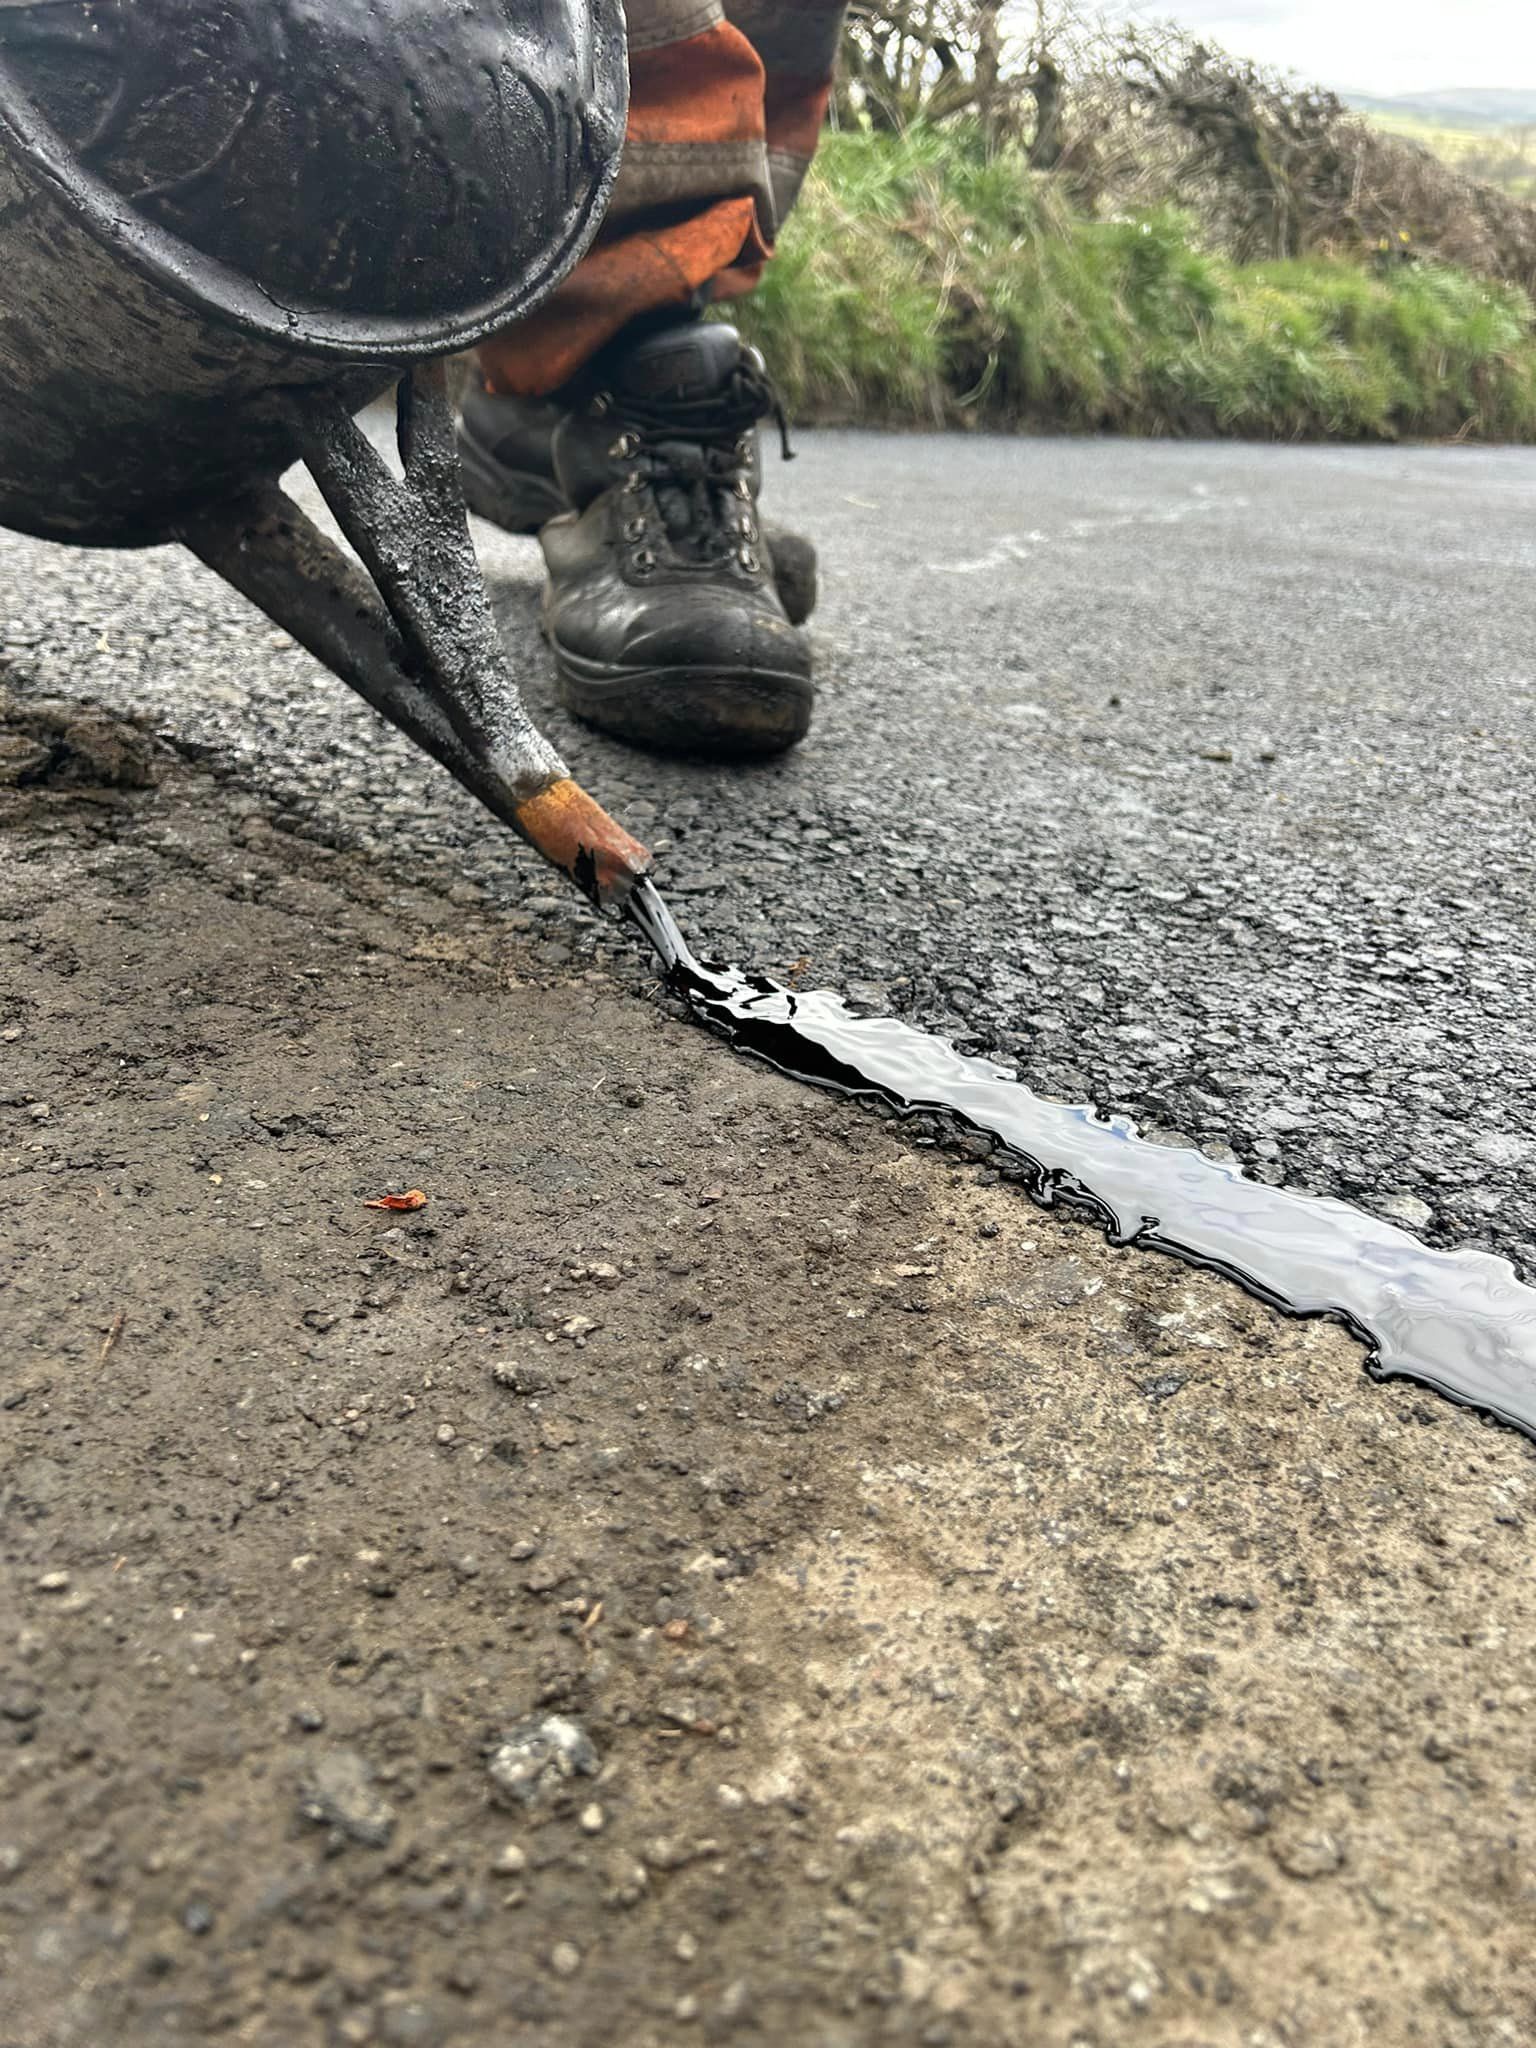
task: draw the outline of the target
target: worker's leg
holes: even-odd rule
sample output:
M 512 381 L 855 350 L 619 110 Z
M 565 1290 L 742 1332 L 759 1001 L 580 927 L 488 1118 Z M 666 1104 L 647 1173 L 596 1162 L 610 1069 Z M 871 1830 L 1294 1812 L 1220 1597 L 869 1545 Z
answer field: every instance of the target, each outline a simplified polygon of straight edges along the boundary
M 773 751 L 804 734 L 812 700 L 809 644 L 797 627 L 814 602 L 815 554 L 805 542 L 758 533 L 756 424 L 772 406 L 771 388 L 731 327 L 698 324 L 704 303 L 737 296 L 755 283 L 813 154 L 828 95 L 843 0 L 747 0 L 724 17 L 716 0 L 632 0 L 630 132 L 613 204 L 595 247 L 544 307 L 481 350 L 485 387 L 466 399 L 461 442 L 468 495 L 478 512 L 518 531 L 541 530 L 550 577 L 545 619 L 567 705 L 596 724 L 642 742 L 722 752 Z
M 718 0 L 629 0 L 631 101 L 624 159 L 609 213 L 593 250 L 542 308 L 480 350 L 486 385 L 492 392 L 537 396 L 563 387 L 621 328 L 662 306 L 684 307 L 696 293 L 720 300 L 751 288 L 809 165 L 826 108 L 844 0 L 735 0 L 724 14 Z
M 612 203 L 594 248 L 540 310 L 482 348 L 479 358 L 490 390 L 533 397 L 564 386 L 604 344 L 634 319 L 664 305 L 680 305 L 743 256 L 758 258 L 764 253 L 763 223 L 769 216 L 762 64 L 742 34 L 724 20 L 717 0 L 632 0 L 627 10 L 631 98 L 624 156 Z
M 770 240 L 778 233 L 797 197 L 813 158 L 826 117 L 847 0 L 726 0 L 727 19 L 747 37 L 764 66 L 764 137 L 774 225 Z M 761 267 L 743 259 L 717 283 L 715 297 L 729 297 L 755 283 Z

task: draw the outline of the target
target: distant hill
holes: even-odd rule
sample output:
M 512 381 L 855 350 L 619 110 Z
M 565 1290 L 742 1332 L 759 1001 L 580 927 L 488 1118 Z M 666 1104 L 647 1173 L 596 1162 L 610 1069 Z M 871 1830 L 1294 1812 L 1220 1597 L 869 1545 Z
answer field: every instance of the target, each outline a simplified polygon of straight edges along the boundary
M 1536 89 L 1466 88 L 1437 90 L 1392 97 L 1355 93 L 1342 94 L 1347 103 L 1367 113 L 1396 117 L 1444 127 L 1501 129 L 1515 126 L 1536 125 Z

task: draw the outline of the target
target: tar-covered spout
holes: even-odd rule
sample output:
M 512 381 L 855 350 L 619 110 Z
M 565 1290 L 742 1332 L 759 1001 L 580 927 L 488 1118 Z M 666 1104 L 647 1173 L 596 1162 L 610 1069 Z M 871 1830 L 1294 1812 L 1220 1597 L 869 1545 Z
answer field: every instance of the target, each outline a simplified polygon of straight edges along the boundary
M 1536 1435 L 1536 1290 L 1523 1284 L 1508 1261 L 1477 1250 L 1437 1251 L 1398 1228 L 1339 1201 L 1308 1196 L 1250 1180 L 1239 1167 L 1139 1139 L 1130 1121 L 1038 1097 L 999 1066 L 894 1019 L 855 1016 L 832 991 L 794 992 L 760 975 L 699 963 L 653 884 L 645 879 L 629 898 L 629 911 L 658 955 L 670 986 L 701 1020 L 787 1075 L 855 1097 L 880 1098 L 902 1113 L 941 1112 L 998 1141 L 1025 1162 L 1025 1186 L 1043 1207 L 1069 1206 L 1092 1215 L 1115 1244 L 1157 1251 L 1223 1274 L 1284 1313 L 1337 1319 L 1370 1347 L 1370 1369 L 1379 1376 L 1410 1378 Z

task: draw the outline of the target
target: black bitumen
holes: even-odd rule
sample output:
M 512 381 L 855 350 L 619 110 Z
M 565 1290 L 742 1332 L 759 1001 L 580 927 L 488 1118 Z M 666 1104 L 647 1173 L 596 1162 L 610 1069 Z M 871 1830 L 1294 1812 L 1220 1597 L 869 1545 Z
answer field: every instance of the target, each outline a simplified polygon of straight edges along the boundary
M 743 770 L 652 760 L 569 724 L 556 710 L 536 621 L 538 548 L 477 527 L 505 634 L 527 674 L 530 705 L 592 793 L 659 850 L 662 886 L 700 948 L 826 985 L 1013 1060 L 1032 1085 L 1234 1153 L 1265 1178 L 1358 1201 L 1440 1243 L 1480 1242 L 1536 1276 L 1536 927 L 1531 770 L 1536 753 L 1536 663 L 1528 597 L 1536 561 L 1536 451 L 1347 449 L 820 433 L 790 469 L 770 463 L 765 509 L 810 531 L 822 548 L 824 599 L 816 624 L 823 695 L 812 739 L 787 761 Z M 548 960 L 624 957 L 627 943 L 305 657 L 180 554 L 80 554 L 0 536 L 0 645 L 11 684 L 152 711 L 163 730 L 203 749 L 292 828 L 369 846 L 410 873 L 448 865 L 541 930 Z

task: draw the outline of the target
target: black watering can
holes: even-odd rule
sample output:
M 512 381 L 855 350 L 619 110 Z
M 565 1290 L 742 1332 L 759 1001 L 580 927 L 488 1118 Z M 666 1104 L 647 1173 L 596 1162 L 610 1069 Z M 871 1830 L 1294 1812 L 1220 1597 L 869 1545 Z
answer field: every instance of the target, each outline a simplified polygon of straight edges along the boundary
M 505 660 L 467 532 L 440 357 L 471 346 L 537 304 L 587 245 L 612 185 L 623 131 L 626 71 L 619 0 L 0 0 L 0 523 L 67 543 L 129 546 L 183 540 L 602 902 L 623 897 L 648 857 L 578 786 L 528 719 Z M 279 488 L 278 476 L 302 457 L 360 562 L 329 541 Z M 352 419 L 356 410 L 397 384 L 402 478 L 393 474 Z

